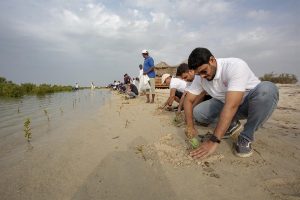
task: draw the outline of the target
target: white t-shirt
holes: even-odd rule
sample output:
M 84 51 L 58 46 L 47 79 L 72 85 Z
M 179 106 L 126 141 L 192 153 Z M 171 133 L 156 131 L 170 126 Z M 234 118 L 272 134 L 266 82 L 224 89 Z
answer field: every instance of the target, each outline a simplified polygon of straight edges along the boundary
M 143 69 L 140 69 L 139 74 L 139 78 L 140 80 L 143 75 Z
M 181 92 L 184 92 L 187 86 L 187 82 L 181 79 L 174 77 L 175 78 L 171 78 L 170 84 L 169 88 L 170 86 L 170 89 L 175 89 Z
M 195 78 L 191 85 L 188 89 L 188 93 L 189 92 L 195 95 L 198 95 L 204 90 L 211 96 L 224 102 L 225 102 L 225 96 L 227 91 L 240 91 L 245 92 L 244 97 L 248 94 L 250 90 L 256 87 L 261 81 L 256 77 L 247 64 L 242 60 L 238 58 L 221 58 L 217 60 L 217 69 L 216 74 L 213 80 L 209 81 L 205 79 L 203 79 L 199 76 L 195 76 Z

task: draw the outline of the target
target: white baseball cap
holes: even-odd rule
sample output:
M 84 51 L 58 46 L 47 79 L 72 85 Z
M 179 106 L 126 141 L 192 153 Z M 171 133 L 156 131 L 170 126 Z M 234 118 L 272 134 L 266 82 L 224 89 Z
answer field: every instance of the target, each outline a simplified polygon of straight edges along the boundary
M 161 80 L 162 84 L 164 84 L 165 80 L 172 75 L 168 74 L 163 74 Z
M 142 54 L 148 54 L 148 50 L 144 49 L 143 51 L 142 49 Z

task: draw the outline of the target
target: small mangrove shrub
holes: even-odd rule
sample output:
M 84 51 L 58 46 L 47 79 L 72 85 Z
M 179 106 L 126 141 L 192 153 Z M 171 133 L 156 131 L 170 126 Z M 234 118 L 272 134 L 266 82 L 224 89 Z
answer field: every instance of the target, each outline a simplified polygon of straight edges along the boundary
M 287 84 L 294 84 L 298 82 L 298 80 L 296 76 L 297 75 L 285 73 L 280 74 L 276 74 L 272 72 L 273 73 L 265 74 L 264 76 L 260 77 L 260 80 L 265 81 L 269 81 L 274 83 Z
M 31 122 L 29 118 L 27 118 L 24 123 L 24 134 L 25 132 L 24 136 L 27 140 L 27 142 L 30 142 L 32 133 L 31 132 L 31 128 L 30 126 Z
M 47 110 L 45 108 L 44 113 L 47 118 L 49 122 L 50 120 Z
M 25 95 L 43 95 L 53 93 L 55 92 L 72 91 L 72 86 L 63 86 L 57 85 L 43 84 L 37 85 L 30 83 L 24 83 L 20 85 L 16 84 L 11 81 L 6 80 L 6 78 L 2 77 L 0 77 L 0 97 L 11 97 L 16 98 L 21 97 Z

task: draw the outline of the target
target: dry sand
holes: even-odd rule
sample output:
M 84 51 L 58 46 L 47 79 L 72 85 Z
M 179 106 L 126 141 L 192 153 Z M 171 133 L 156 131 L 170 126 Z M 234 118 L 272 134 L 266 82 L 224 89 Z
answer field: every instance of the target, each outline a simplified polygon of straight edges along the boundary
M 183 133 L 184 125 L 179 127 L 175 126 L 173 120 L 175 116 L 173 112 L 160 111 L 156 108 L 167 98 L 168 90 L 158 90 L 156 104 L 145 104 L 145 97 L 140 97 L 136 99 L 126 100 L 120 95 L 114 94 L 111 99 L 98 114 L 87 119 L 82 119 L 80 124 L 70 126 L 66 125 L 58 131 L 70 133 L 56 137 L 49 135 L 46 140 L 33 143 L 34 148 L 30 150 L 24 146 L 17 149 L 12 152 L 3 153 L 0 159 L 0 199 L 126 199 L 130 200 L 141 199 L 170 199 L 174 200 L 193 199 L 234 199 L 300 199 L 300 135 L 300 85 L 279 85 L 280 91 L 280 99 L 278 107 L 272 116 L 256 134 L 256 140 L 253 147 L 255 151 L 251 158 L 238 158 L 232 154 L 232 140 L 223 140 L 216 153 L 205 160 L 193 160 L 187 154 L 187 144 Z M 204 134 L 214 129 L 197 126 L 200 134 Z

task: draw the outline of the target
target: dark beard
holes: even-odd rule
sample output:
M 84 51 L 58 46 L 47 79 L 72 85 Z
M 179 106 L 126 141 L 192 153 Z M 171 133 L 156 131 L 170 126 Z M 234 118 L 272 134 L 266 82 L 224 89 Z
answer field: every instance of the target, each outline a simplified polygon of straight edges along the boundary
M 207 79 L 207 81 L 212 81 L 214 79 L 215 75 L 215 73 L 211 79 Z

